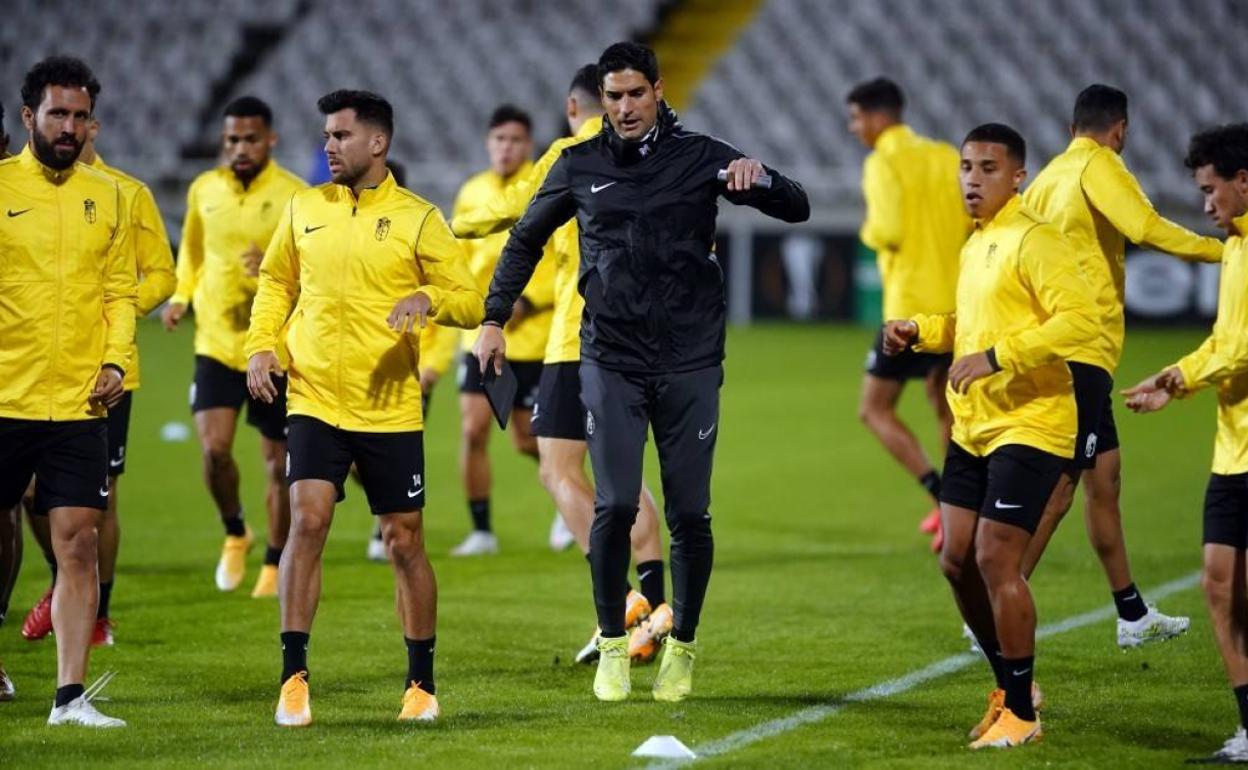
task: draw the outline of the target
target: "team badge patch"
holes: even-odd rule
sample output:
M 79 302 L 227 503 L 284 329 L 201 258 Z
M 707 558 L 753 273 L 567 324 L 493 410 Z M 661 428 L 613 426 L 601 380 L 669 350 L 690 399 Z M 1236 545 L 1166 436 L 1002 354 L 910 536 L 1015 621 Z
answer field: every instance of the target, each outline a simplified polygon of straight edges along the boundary
M 94 224 L 97 220 L 97 216 L 96 205 L 93 199 L 84 199 L 84 219 L 89 224 Z
M 997 243 L 993 243 L 989 245 L 988 250 L 986 256 L 986 264 L 991 265 L 995 258 L 997 247 Z
M 388 236 L 390 230 L 391 220 L 387 217 L 380 217 L 377 222 L 375 233 L 375 239 L 379 241 L 384 241 Z

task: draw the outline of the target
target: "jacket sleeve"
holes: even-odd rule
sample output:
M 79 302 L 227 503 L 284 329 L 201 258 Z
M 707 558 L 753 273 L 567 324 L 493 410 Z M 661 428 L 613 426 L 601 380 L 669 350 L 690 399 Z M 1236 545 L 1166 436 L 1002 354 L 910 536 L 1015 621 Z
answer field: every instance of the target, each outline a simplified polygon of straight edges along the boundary
M 1048 316 L 1040 325 L 1001 339 L 993 347 L 1000 368 L 1019 373 L 1068 358 L 1082 346 L 1092 341 L 1098 332 L 1099 321 L 1092 293 L 1068 242 L 1050 225 L 1033 226 L 1023 237 L 1018 260 L 1018 278 Z
M 1248 327 L 1248 304 L 1245 300 L 1245 291 L 1248 287 L 1241 287 L 1239 292 L 1223 292 L 1213 332 L 1199 348 L 1181 359 L 1175 364 L 1183 375 L 1187 391 L 1192 392 L 1217 384 L 1228 378 L 1248 371 L 1248 335 L 1241 331 Z M 1233 329 L 1238 333 L 1227 333 Z
M 1119 232 L 1134 243 L 1153 248 L 1190 261 L 1217 262 L 1222 259 L 1222 242 L 1215 238 L 1201 236 L 1162 217 L 1154 208 L 1136 179 L 1127 168 L 1119 155 L 1106 148 L 1094 153 L 1081 177 L 1081 185 L 1090 202 Z
M 248 359 L 260 352 L 276 352 L 279 347 L 278 336 L 290 315 L 300 291 L 300 262 L 294 238 L 293 223 L 293 210 L 295 202 L 293 196 L 285 209 L 269 243 L 259 271 L 257 292 L 253 304 L 244 350 Z
M 877 153 L 871 153 L 864 162 L 863 173 L 863 193 L 865 205 L 865 216 L 859 235 L 861 242 L 876 252 L 887 250 L 894 251 L 900 247 L 903 237 L 901 188 L 888 162 Z
M 191 303 L 204 259 L 203 246 L 203 228 L 197 205 L 197 186 L 193 183 L 188 191 L 186 212 L 183 224 L 176 265 L 176 287 L 170 302 L 186 305 Z
M 916 352 L 941 354 L 952 351 L 954 347 L 956 326 L 956 314 L 920 314 L 911 319 L 916 325 L 918 329 L 918 340 L 911 345 Z
M 418 291 L 427 295 L 432 303 L 432 318 L 440 325 L 471 329 L 482 323 L 483 299 L 469 268 L 461 243 L 456 239 L 442 215 L 436 208 L 431 207 L 423 217 L 416 240 L 416 258 L 422 284 Z
M 561 155 L 562 146 L 558 142 L 544 153 L 523 178 L 483 205 L 463 211 L 455 210 L 450 227 L 458 238 L 477 239 L 509 229 L 522 217 L 530 201 L 543 184 L 550 170 Z
M 103 282 L 103 310 L 106 327 L 105 346 L 102 364 L 108 364 L 118 367 L 124 373 L 130 365 L 130 352 L 135 333 L 137 289 L 136 264 L 131 236 L 130 217 L 118 189 L 118 224 L 105 258 Z
M 544 253 L 546 244 L 554 232 L 576 214 L 576 203 L 569 182 L 567 160 L 564 156 L 552 166 L 544 182 L 523 216 L 513 227 L 496 267 L 485 303 L 485 319 L 503 326 L 510 318 L 514 303 L 528 284 Z
M 544 249 L 542 256 L 522 294 L 536 312 L 549 309 L 554 306 L 554 282 L 556 270 L 556 260 L 554 248 L 554 240 L 553 236 Z
M 804 188 L 797 182 L 786 177 L 770 167 L 764 165 L 765 172 L 771 177 L 771 189 L 756 188 L 746 191 L 728 192 L 723 182 L 718 182 L 724 198 L 735 205 L 747 205 L 768 216 L 790 223 L 806 221 L 810 215 L 810 205 Z M 747 157 L 744 153 L 726 142 L 711 138 L 714 148 L 712 153 L 716 167 L 711 174 L 716 174 L 734 160 Z
M 175 290 L 176 280 L 172 253 L 163 221 L 155 201 L 149 189 L 144 185 L 135 196 L 131 235 L 140 277 L 138 287 L 137 312 L 140 317 L 145 316 L 166 300 Z

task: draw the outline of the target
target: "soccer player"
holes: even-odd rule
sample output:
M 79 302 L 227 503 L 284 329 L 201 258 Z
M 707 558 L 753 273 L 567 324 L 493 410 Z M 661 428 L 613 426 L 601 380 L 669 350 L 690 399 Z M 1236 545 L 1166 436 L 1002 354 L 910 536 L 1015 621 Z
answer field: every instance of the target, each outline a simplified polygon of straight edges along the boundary
M 514 227 L 494 275 L 486 305 L 485 323 L 474 351 L 482 365 L 500 368 L 507 349 L 503 331 L 517 299 L 542 257 L 544 245 L 559 227 L 576 216 L 580 235 L 580 291 L 586 302 L 581 322 L 581 398 L 586 410 L 585 429 L 596 485 L 589 555 L 601 636 L 594 693 L 601 700 L 624 700 L 630 692 L 626 599 L 630 531 L 637 516 L 646 433 L 652 427 L 660 460 L 666 516 L 670 528 L 674 618 L 652 694 L 659 701 L 680 701 L 690 694 L 698 625 L 714 554 L 709 509 L 713 454 L 719 427 L 719 389 L 722 383 L 726 306 L 722 271 L 712 249 L 719 196 L 786 221 L 801 221 L 809 217 L 809 202 L 801 186 L 714 138 L 685 130 L 662 99 L 663 89 L 654 52 L 636 42 L 610 45 L 598 62 L 600 92 L 608 119 L 599 135 L 563 150 L 522 219 Z M 768 190 L 757 184 L 765 173 L 771 177 Z M 727 169 L 726 186 L 717 176 Z
M 900 88 L 890 80 L 879 78 L 856 85 L 847 96 L 850 131 L 871 151 L 864 162 L 862 182 L 866 213 L 860 232 L 861 241 L 875 251 L 883 289 L 884 320 L 953 312 L 959 253 L 971 226 L 959 196 L 957 180 L 959 156 L 955 147 L 919 135 L 903 122 L 904 97 Z M 859 408 L 860 419 L 904 468 L 918 480 L 931 498 L 933 508 L 919 527 L 933 536 L 932 551 L 940 551 L 939 512 L 940 476 L 915 436 L 896 412 L 906 381 L 920 378 L 939 425 L 942 451 L 947 447 L 952 419 L 944 393 L 950 356 L 907 350 L 896 356 L 882 356 L 880 334 L 868 355 Z
M 498 553 L 498 542 L 491 523 L 491 469 L 488 448 L 493 418 L 480 378 L 481 367 L 471 352 L 477 331 L 460 334 L 463 355 L 458 373 L 462 430 L 460 468 L 473 528 L 465 540 L 451 551 L 452 556 L 474 556 Z M 545 260 L 519 299 L 507 329 L 509 361 L 518 383 L 509 430 L 517 452 L 537 459 L 538 449 L 530 424 L 542 368 L 541 362 L 551 325 L 553 292 L 553 260 Z M 491 116 L 485 142 L 491 168 L 476 174 L 464 183 L 455 200 L 453 214 L 474 209 L 524 178 L 532 165 L 531 119 L 528 114 L 511 105 L 500 105 Z M 465 242 L 470 267 L 483 294 L 508 236 L 504 231 L 484 238 Z
M 121 187 L 126 211 L 129 217 L 130 246 L 134 252 L 137 269 L 137 317 L 142 318 L 159 306 L 172 294 L 176 283 L 172 254 L 163 221 L 151 191 L 145 184 L 119 170 L 105 164 L 96 151 L 95 144 L 100 128 L 98 119 L 93 114 L 79 161 L 113 177 Z M 110 646 L 114 643 L 110 606 L 120 539 L 120 528 L 117 512 L 117 485 L 119 477 L 125 472 L 127 439 L 133 391 L 140 387 L 137 340 L 130 345 L 130 363 L 125 376 L 124 395 L 119 404 L 109 409 L 107 419 L 110 494 L 107 508 L 98 525 L 99 577 L 99 598 L 96 623 L 92 637 L 92 646 Z M 52 631 L 51 618 L 52 586 L 33 608 L 22 628 L 24 636 L 31 640 L 42 639 Z M 32 507 L 31 528 L 53 571 L 53 585 L 55 581 L 55 559 L 52 550 L 49 522 Z
M 223 149 L 227 165 L 204 172 L 190 185 L 177 266 L 178 288 L 161 315 L 167 329 L 173 330 L 192 304 L 195 310 L 195 370 L 191 393 L 191 407 L 202 450 L 204 478 L 225 530 L 225 540 L 215 574 L 215 584 L 220 591 L 234 591 L 245 578 L 247 554 L 254 538 L 245 523 L 239 492 L 239 470 L 232 453 L 239 414 L 246 401 L 248 423 L 259 429 L 267 483 L 266 498 L 268 537 L 263 566 L 251 596 L 268 598 L 277 594 L 277 568 L 289 525 L 289 496 L 283 477 L 286 452 L 286 415 L 283 389 L 271 404 L 248 396 L 246 377 L 247 360 L 243 350 L 260 261 L 289 198 L 305 184 L 270 157 L 277 140 L 271 108 L 257 97 L 242 96 L 229 103 L 224 110 Z
M 84 688 L 89 649 L 99 596 L 96 526 L 109 497 L 106 412 L 121 401 L 135 326 L 136 272 L 123 191 L 115 178 L 78 162 L 100 85 L 83 61 L 67 57 L 51 57 L 36 64 L 27 74 L 21 88 L 23 121 L 30 139 L 19 156 L 0 161 L 0 194 L 9 204 L 0 228 L 0 327 L 5 353 L 0 362 L 0 510 L 11 510 L 19 501 L 32 475 L 36 476 L 36 508 L 50 517 L 53 547 L 58 566 L 51 611 L 57 646 L 57 691 L 48 723 L 120 728 L 126 723 L 97 712 Z M 60 233 L 52 243 L 49 232 Z
M 1203 587 L 1215 637 L 1238 707 L 1240 727 L 1213 757 L 1215 762 L 1248 762 L 1248 652 L 1243 644 L 1248 635 L 1248 582 L 1245 565 L 1248 554 L 1248 400 L 1244 400 L 1248 390 L 1248 122 L 1205 130 L 1192 138 L 1186 160 L 1203 195 L 1205 212 L 1228 236 L 1222 256 L 1217 316 L 1210 336 L 1193 352 L 1127 391 L 1127 407 L 1142 413 L 1163 409 L 1172 397 L 1185 397 L 1208 387 L 1217 387 L 1217 427 L 1211 474 L 1205 494 L 1203 536 Z
M 282 368 L 276 350 L 285 343 L 289 351 L 289 478 L 292 509 L 290 536 L 281 561 L 280 592 L 283 662 L 282 685 L 275 720 L 281 726 L 310 724 L 307 647 L 321 588 L 321 556 L 336 503 L 344 498 L 343 485 L 352 464 L 356 466 L 373 514 L 379 517 L 396 577 L 396 603 L 409 653 L 400 720 L 434 720 L 439 714 L 433 671 L 437 586 L 424 546 L 422 510 L 425 502 L 419 336 L 428 319 L 466 329 L 478 326 L 482 318 L 482 300 L 459 243 L 434 205 L 396 185 L 384 164 L 393 134 L 393 110 L 387 101 L 371 92 L 342 90 L 325 95 L 317 103 L 325 118 L 326 151 L 332 182 L 293 195 L 264 257 L 246 348 L 249 358 L 248 383 L 253 396 L 271 404 L 281 396 L 275 378 Z
M 1024 574 L 1030 577 L 1059 522 L 1071 507 L 1076 486 L 1084 479 L 1086 529 L 1104 569 L 1118 613 L 1117 642 L 1125 648 L 1176 636 L 1188 630 L 1189 618 L 1168 616 L 1148 606 L 1133 580 L 1126 551 L 1120 511 L 1121 457 L 1112 408 L 1113 374 L 1120 361 L 1124 339 L 1125 239 L 1188 259 L 1218 262 L 1223 250 L 1219 240 L 1198 235 L 1159 216 L 1121 158 L 1128 127 L 1128 99 L 1123 91 L 1096 83 L 1083 90 L 1076 99 L 1071 126 L 1072 142 L 1042 170 L 1023 195 L 1026 203 L 1061 231 L 1076 251 L 1095 296 L 1100 319 L 1097 338 L 1080 347 L 1069 360 L 1079 410 L 1079 430 L 1076 458 L 1060 479 L 1023 562 Z
M 21 507 L 16 505 L 12 509 L 0 510 L 0 625 L 2 625 L 7 614 L 12 591 L 21 568 L 23 540 L 21 530 Z M 8 157 L 9 137 L 4 125 L 4 106 L 0 103 L 0 160 Z M 0 699 L 4 699 L 3 693 L 7 690 L 10 700 L 12 696 L 12 685 L 0 665 Z
M 1025 177 L 1025 141 L 1014 129 L 1000 124 L 984 124 L 970 131 L 961 147 L 961 190 L 976 228 L 962 249 L 956 311 L 945 315 L 922 315 L 885 324 L 884 351 L 893 355 L 910 346 L 922 352 L 954 352 L 948 394 L 955 421 L 942 481 L 943 548 L 940 561 L 962 615 L 994 670 L 997 686 L 990 695 L 987 714 L 971 732 L 972 748 L 1017 746 L 1041 737 L 1041 724 L 1032 693 L 1036 611 L 1020 562 L 1060 474 L 1074 455 L 1077 426 L 1075 398 L 1065 357 L 1094 338 L 1098 321 L 1092 295 L 1069 243 L 1024 203 L 1018 191 Z
M 577 291 L 580 263 L 579 234 L 575 220 L 557 229 L 552 239 L 556 269 L 554 280 L 554 311 L 532 424 L 539 448 L 540 476 L 583 554 L 589 554 L 589 534 L 593 518 L 594 488 L 586 473 L 585 411 L 580 398 L 580 331 L 584 300 Z M 571 136 L 553 142 L 525 178 L 482 206 L 454 217 L 450 226 L 461 237 L 476 237 L 510 228 L 523 214 L 529 202 L 564 149 L 601 134 L 603 109 L 596 63 L 582 66 L 573 78 L 564 107 Z M 665 598 L 665 575 L 657 517 L 657 507 L 648 489 L 642 487 L 637 519 L 630 533 L 640 592 L 627 590 L 625 626 L 630 629 L 629 652 L 631 660 L 643 663 L 653 660 L 672 625 L 672 611 Z M 574 658 L 579 663 L 592 663 L 598 660 L 598 630 Z

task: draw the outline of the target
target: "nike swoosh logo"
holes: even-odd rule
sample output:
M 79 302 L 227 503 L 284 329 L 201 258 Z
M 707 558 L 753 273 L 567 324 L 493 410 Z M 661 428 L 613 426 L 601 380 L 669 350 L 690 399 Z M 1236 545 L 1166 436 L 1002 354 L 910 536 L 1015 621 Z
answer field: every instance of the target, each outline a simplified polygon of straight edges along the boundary
M 305 224 L 305 234 L 308 234 L 324 228 L 327 225 L 322 225 L 314 227 L 306 226 Z
M 117 467 L 121 466 L 124 462 L 124 458 L 122 459 L 118 459 L 114 460 L 110 459 L 109 462 L 110 467 Z
M 1030 668 L 1019 671 L 1013 671 L 1011 675 L 1017 676 L 1021 676 L 1027 673 L 1032 670 Z
M 103 486 L 99 491 L 100 496 L 106 498 L 109 496 L 109 492 L 107 486 Z
M 699 440 L 704 440 L 710 436 L 714 431 L 716 427 L 716 424 L 714 424 L 704 431 L 699 429 L 698 436 Z
M 410 498 L 414 498 L 423 492 L 423 486 L 422 486 L 414 490 L 408 490 L 406 495 Z
M 12 218 L 20 216 L 32 210 L 32 208 L 27 208 L 16 212 L 11 209 L 8 209 L 7 212 L 8 217 Z
M 1124 601 L 1129 601 L 1138 598 L 1138 592 L 1136 592 L 1129 596 L 1123 598 Z
M 616 181 L 612 181 L 601 185 L 591 185 L 590 189 L 592 194 L 595 194 L 617 183 Z
M 998 498 L 995 502 L 995 507 L 1002 510 L 1009 509 L 1018 509 L 1024 506 L 1020 504 L 1010 504 L 1004 503 Z
M 652 570 L 648 570 L 638 575 L 639 582 L 644 580 L 652 574 Z

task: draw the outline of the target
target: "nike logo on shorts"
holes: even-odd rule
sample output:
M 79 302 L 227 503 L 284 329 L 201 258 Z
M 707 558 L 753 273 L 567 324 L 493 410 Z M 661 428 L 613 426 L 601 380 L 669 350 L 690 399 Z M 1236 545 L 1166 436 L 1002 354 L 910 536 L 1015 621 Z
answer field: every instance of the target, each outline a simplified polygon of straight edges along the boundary
M 612 181 L 604 184 L 598 185 L 591 185 L 590 192 L 591 190 L 591 194 L 595 194 L 603 190 L 616 184 L 616 181 Z
M 1003 510 L 1012 509 L 1018 509 L 1024 507 L 1020 504 L 1012 504 L 1004 503 L 998 498 L 995 502 L 995 508 Z

